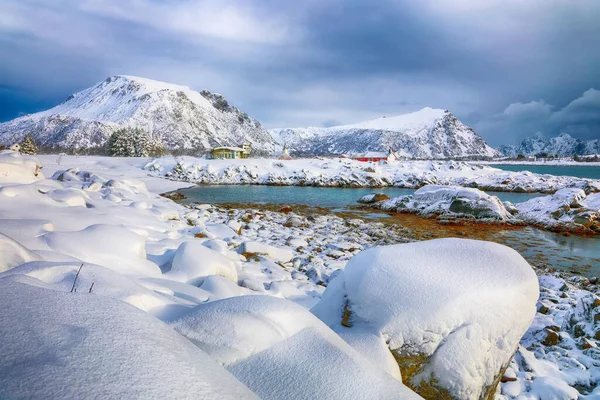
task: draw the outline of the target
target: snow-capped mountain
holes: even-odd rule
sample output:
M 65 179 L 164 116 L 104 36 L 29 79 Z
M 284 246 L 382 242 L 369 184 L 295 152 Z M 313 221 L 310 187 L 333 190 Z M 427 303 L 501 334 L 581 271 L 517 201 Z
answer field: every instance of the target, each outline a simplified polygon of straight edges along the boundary
M 356 124 L 324 128 L 320 127 L 273 129 L 269 131 L 280 144 L 285 144 L 297 154 L 314 155 L 357 153 L 369 151 L 394 151 L 401 157 L 427 159 L 462 158 L 490 158 L 498 156 L 499 152 L 487 145 L 484 140 L 447 110 L 426 108 L 413 113 L 391 117 L 384 117 Z
M 25 116 L 0 124 L 0 143 L 9 144 L 20 141 L 29 132 L 39 146 L 48 149 L 59 150 L 100 151 L 111 134 L 118 129 L 126 126 L 142 128 L 154 139 L 160 139 L 168 150 L 185 151 L 201 151 L 217 145 L 237 146 L 247 141 L 257 150 L 273 151 L 276 143 L 260 123 L 228 103 L 223 96 L 206 91 L 196 92 L 187 87 L 137 77 L 120 75 L 111 77 L 94 86 L 72 95 L 61 104 L 49 110 Z
M 561 133 L 559 136 L 547 139 L 539 132 L 531 137 L 525 139 L 518 145 L 504 145 L 499 147 L 499 151 L 508 157 L 515 157 L 520 154 L 527 156 L 532 156 L 542 154 L 553 154 L 561 156 L 568 156 L 592 154 L 600 154 L 600 139 L 590 140 L 586 141 L 574 138 L 567 133 Z

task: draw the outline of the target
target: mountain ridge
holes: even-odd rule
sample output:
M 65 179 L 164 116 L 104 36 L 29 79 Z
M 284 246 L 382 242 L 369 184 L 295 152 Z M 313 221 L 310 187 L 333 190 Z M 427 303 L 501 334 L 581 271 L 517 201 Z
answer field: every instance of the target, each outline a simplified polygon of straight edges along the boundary
M 153 138 L 160 139 L 169 151 L 203 152 L 216 145 L 238 145 L 248 140 L 257 150 L 272 151 L 276 143 L 259 122 L 228 103 L 222 95 L 205 90 L 198 92 L 187 87 L 128 75 L 115 75 L 93 86 L 71 95 L 63 102 L 48 110 L 23 116 L 0 124 L 0 141 L 10 144 L 19 141 L 29 132 L 40 147 L 55 150 L 90 151 L 101 150 L 111 134 L 122 127 L 136 127 L 144 129 Z
M 492 148 L 470 128 L 462 123 L 449 110 L 435 109 L 427 107 L 415 112 L 389 117 L 384 117 L 353 124 L 328 127 L 269 129 L 270 133 L 280 145 L 286 145 L 298 154 L 332 155 L 370 151 L 393 151 L 403 158 L 491 158 L 499 156 L 499 152 Z
M 502 145 L 497 149 L 507 157 L 515 157 L 521 154 L 525 156 L 533 156 L 543 154 L 551 154 L 561 156 L 570 156 L 592 154 L 600 154 L 600 139 L 584 140 L 574 138 L 569 134 L 564 132 L 555 137 L 546 139 L 542 133 L 538 132 L 532 136 L 527 138 L 517 145 Z

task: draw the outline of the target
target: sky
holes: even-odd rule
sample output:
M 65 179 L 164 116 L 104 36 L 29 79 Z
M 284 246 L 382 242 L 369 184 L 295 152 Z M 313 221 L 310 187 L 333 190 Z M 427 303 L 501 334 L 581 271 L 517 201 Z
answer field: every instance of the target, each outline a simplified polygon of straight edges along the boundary
M 427 106 L 451 110 L 492 145 L 513 144 L 540 131 L 548 137 L 565 132 L 582 139 L 600 139 L 600 0 L 295 0 L 0 0 L 0 121 L 47 109 L 63 101 L 71 94 L 117 74 L 134 75 L 221 93 L 232 103 L 269 127 L 329 126 L 412 112 Z

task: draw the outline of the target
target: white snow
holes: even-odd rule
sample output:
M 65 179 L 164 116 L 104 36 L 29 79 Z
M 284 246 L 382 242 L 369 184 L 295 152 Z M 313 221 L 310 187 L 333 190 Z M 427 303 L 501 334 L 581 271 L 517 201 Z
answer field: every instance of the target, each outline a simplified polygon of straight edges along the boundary
M 173 259 L 171 269 L 166 275 L 168 278 L 187 283 L 192 285 L 199 286 L 206 277 L 213 275 L 219 275 L 229 279 L 237 284 L 237 275 L 236 264 L 229 258 L 203 245 L 199 240 L 182 243 L 177 250 Z
M 456 245 L 438 254 L 430 249 L 422 252 L 436 260 L 428 269 L 412 270 L 420 262 L 413 251 L 406 257 L 387 257 L 388 246 L 360 252 L 373 246 L 408 242 L 405 227 L 326 215 L 308 215 L 197 205 L 183 207 L 157 194 L 186 186 L 142 169 L 149 160 L 84 156 L 22 156 L 7 152 L 0 156 L 10 170 L 19 172 L 0 182 L 0 285 L 5 312 L 0 313 L 0 368 L 6 371 L 0 397 L 72 398 L 89 389 L 90 397 L 219 398 L 252 396 L 246 385 L 262 398 L 415 398 L 400 382 L 400 370 L 389 348 L 421 334 L 420 349 L 441 348 L 436 359 L 428 363 L 424 371 L 462 379 L 473 371 L 473 382 L 482 382 L 487 368 L 475 369 L 481 349 L 489 347 L 492 356 L 486 366 L 501 362 L 518 341 L 517 324 L 528 310 L 511 311 L 521 288 L 530 286 L 528 275 L 515 284 L 512 258 L 503 250 L 489 261 L 491 244 L 479 243 L 465 256 Z M 537 313 L 505 375 L 518 381 L 502 383 L 498 398 L 564 396 L 570 384 L 586 396 L 600 380 L 594 321 L 598 312 L 590 287 L 576 291 L 561 279 L 541 279 L 541 303 L 551 310 Z M 392 164 L 370 164 L 331 160 L 296 160 L 296 164 L 254 159 L 220 164 L 206 161 L 207 168 L 228 178 L 267 179 L 274 183 L 290 180 L 324 183 L 343 176 L 347 183 L 366 183 L 371 175 L 375 182 L 388 176 Z M 484 182 L 485 175 L 505 172 L 464 163 L 419 162 L 393 165 L 406 182 L 441 179 Z M 507 176 L 520 185 L 562 184 L 588 190 L 592 181 L 556 180 L 542 176 L 519 174 Z M 366 274 L 358 281 L 360 267 L 383 260 L 391 266 L 384 277 Z M 561 327 L 558 346 L 542 346 L 543 334 L 549 324 Z M 479 350 L 447 356 L 453 342 L 466 345 L 463 334 L 473 334 L 471 343 Z M 195 346 L 160 321 L 172 322 L 188 337 L 199 335 Z M 600 201 L 598 194 L 589 194 L 578 201 L 593 209 Z M 510 324 L 514 325 L 500 342 L 491 330 Z M 457 368 L 449 372 L 440 365 L 443 355 L 449 367 L 460 361 L 474 369 Z M 351 329 L 341 324 L 347 294 Z M 334 329 L 330 330 L 306 310 L 312 309 Z M 422 318 L 402 306 L 422 307 Z M 467 319 L 474 323 L 449 334 Z M 217 364 L 222 361 L 240 382 Z M 482 317 L 477 311 L 486 307 L 490 315 Z M 237 173 L 238 164 L 250 167 Z M 490 328 L 480 324 L 491 319 Z M 414 324 L 427 320 L 428 326 Z M 501 182 L 497 175 L 490 182 Z
M 363 162 L 347 159 L 308 159 L 286 160 L 254 159 L 226 160 L 208 160 L 189 157 L 164 157 L 150 161 L 144 168 L 154 175 L 176 180 L 205 184 L 249 184 L 342 187 L 384 187 L 389 186 L 409 188 L 418 188 L 424 185 L 451 185 L 476 188 L 487 191 L 528 192 L 538 192 L 553 193 L 557 190 L 567 187 L 584 189 L 588 192 L 600 191 L 600 180 L 538 174 L 534 174 L 528 171 L 520 172 L 505 171 L 487 166 L 463 162 L 449 161 L 423 161 Z
M 267 296 L 235 297 L 202 305 L 172 323 L 173 327 L 210 355 L 214 357 L 239 379 L 264 399 L 326 398 L 345 399 L 363 399 L 367 398 L 400 399 L 419 398 L 397 380 L 382 371 L 359 354 L 307 310 L 291 302 Z
M 0 398 L 51 398 L 55 399 L 90 398 L 170 398 L 192 399 L 201 398 L 220 399 L 257 398 L 254 394 L 208 356 L 172 329 L 155 318 L 123 302 L 95 294 L 66 292 L 39 287 L 34 278 L 13 277 L 0 279 L 0 291 L 3 295 L 3 310 L 0 314 L 0 344 L 2 379 Z
M 321 301 L 312 311 L 335 329 L 344 330 L 339 325 L 346 308 L 350 313 L 352 326 L 347 335 L 356 327 L 382 335 L 390 349 L 400 355 L 419 354 L 426 356 L 427 360 L 411 378 L 410 385 L 416 389 L 422 381 L 432 383 L 448 391 L 454 398 L 478 398 L 484 386 L 491 385 L 494 379 L 509 362 L 522 336 L 532 321 L 539 292 L 537 277 L 529 265 L 515 250 L 493 243 L 461 239 L 440 239 L 430 241 L 371 248 L 352 258 L 344 270 L 327 289 Z

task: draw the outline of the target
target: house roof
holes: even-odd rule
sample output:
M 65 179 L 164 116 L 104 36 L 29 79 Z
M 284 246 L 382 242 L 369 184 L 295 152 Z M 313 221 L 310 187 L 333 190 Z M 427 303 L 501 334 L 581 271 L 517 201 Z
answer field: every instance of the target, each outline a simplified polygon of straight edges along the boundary
M 239 147 L 232 147 L 222 146 L 220 147 L 216 147 L 212 149 L 213 151 L 218 150 L 226 150 L 242 152 L 245 150 Z

